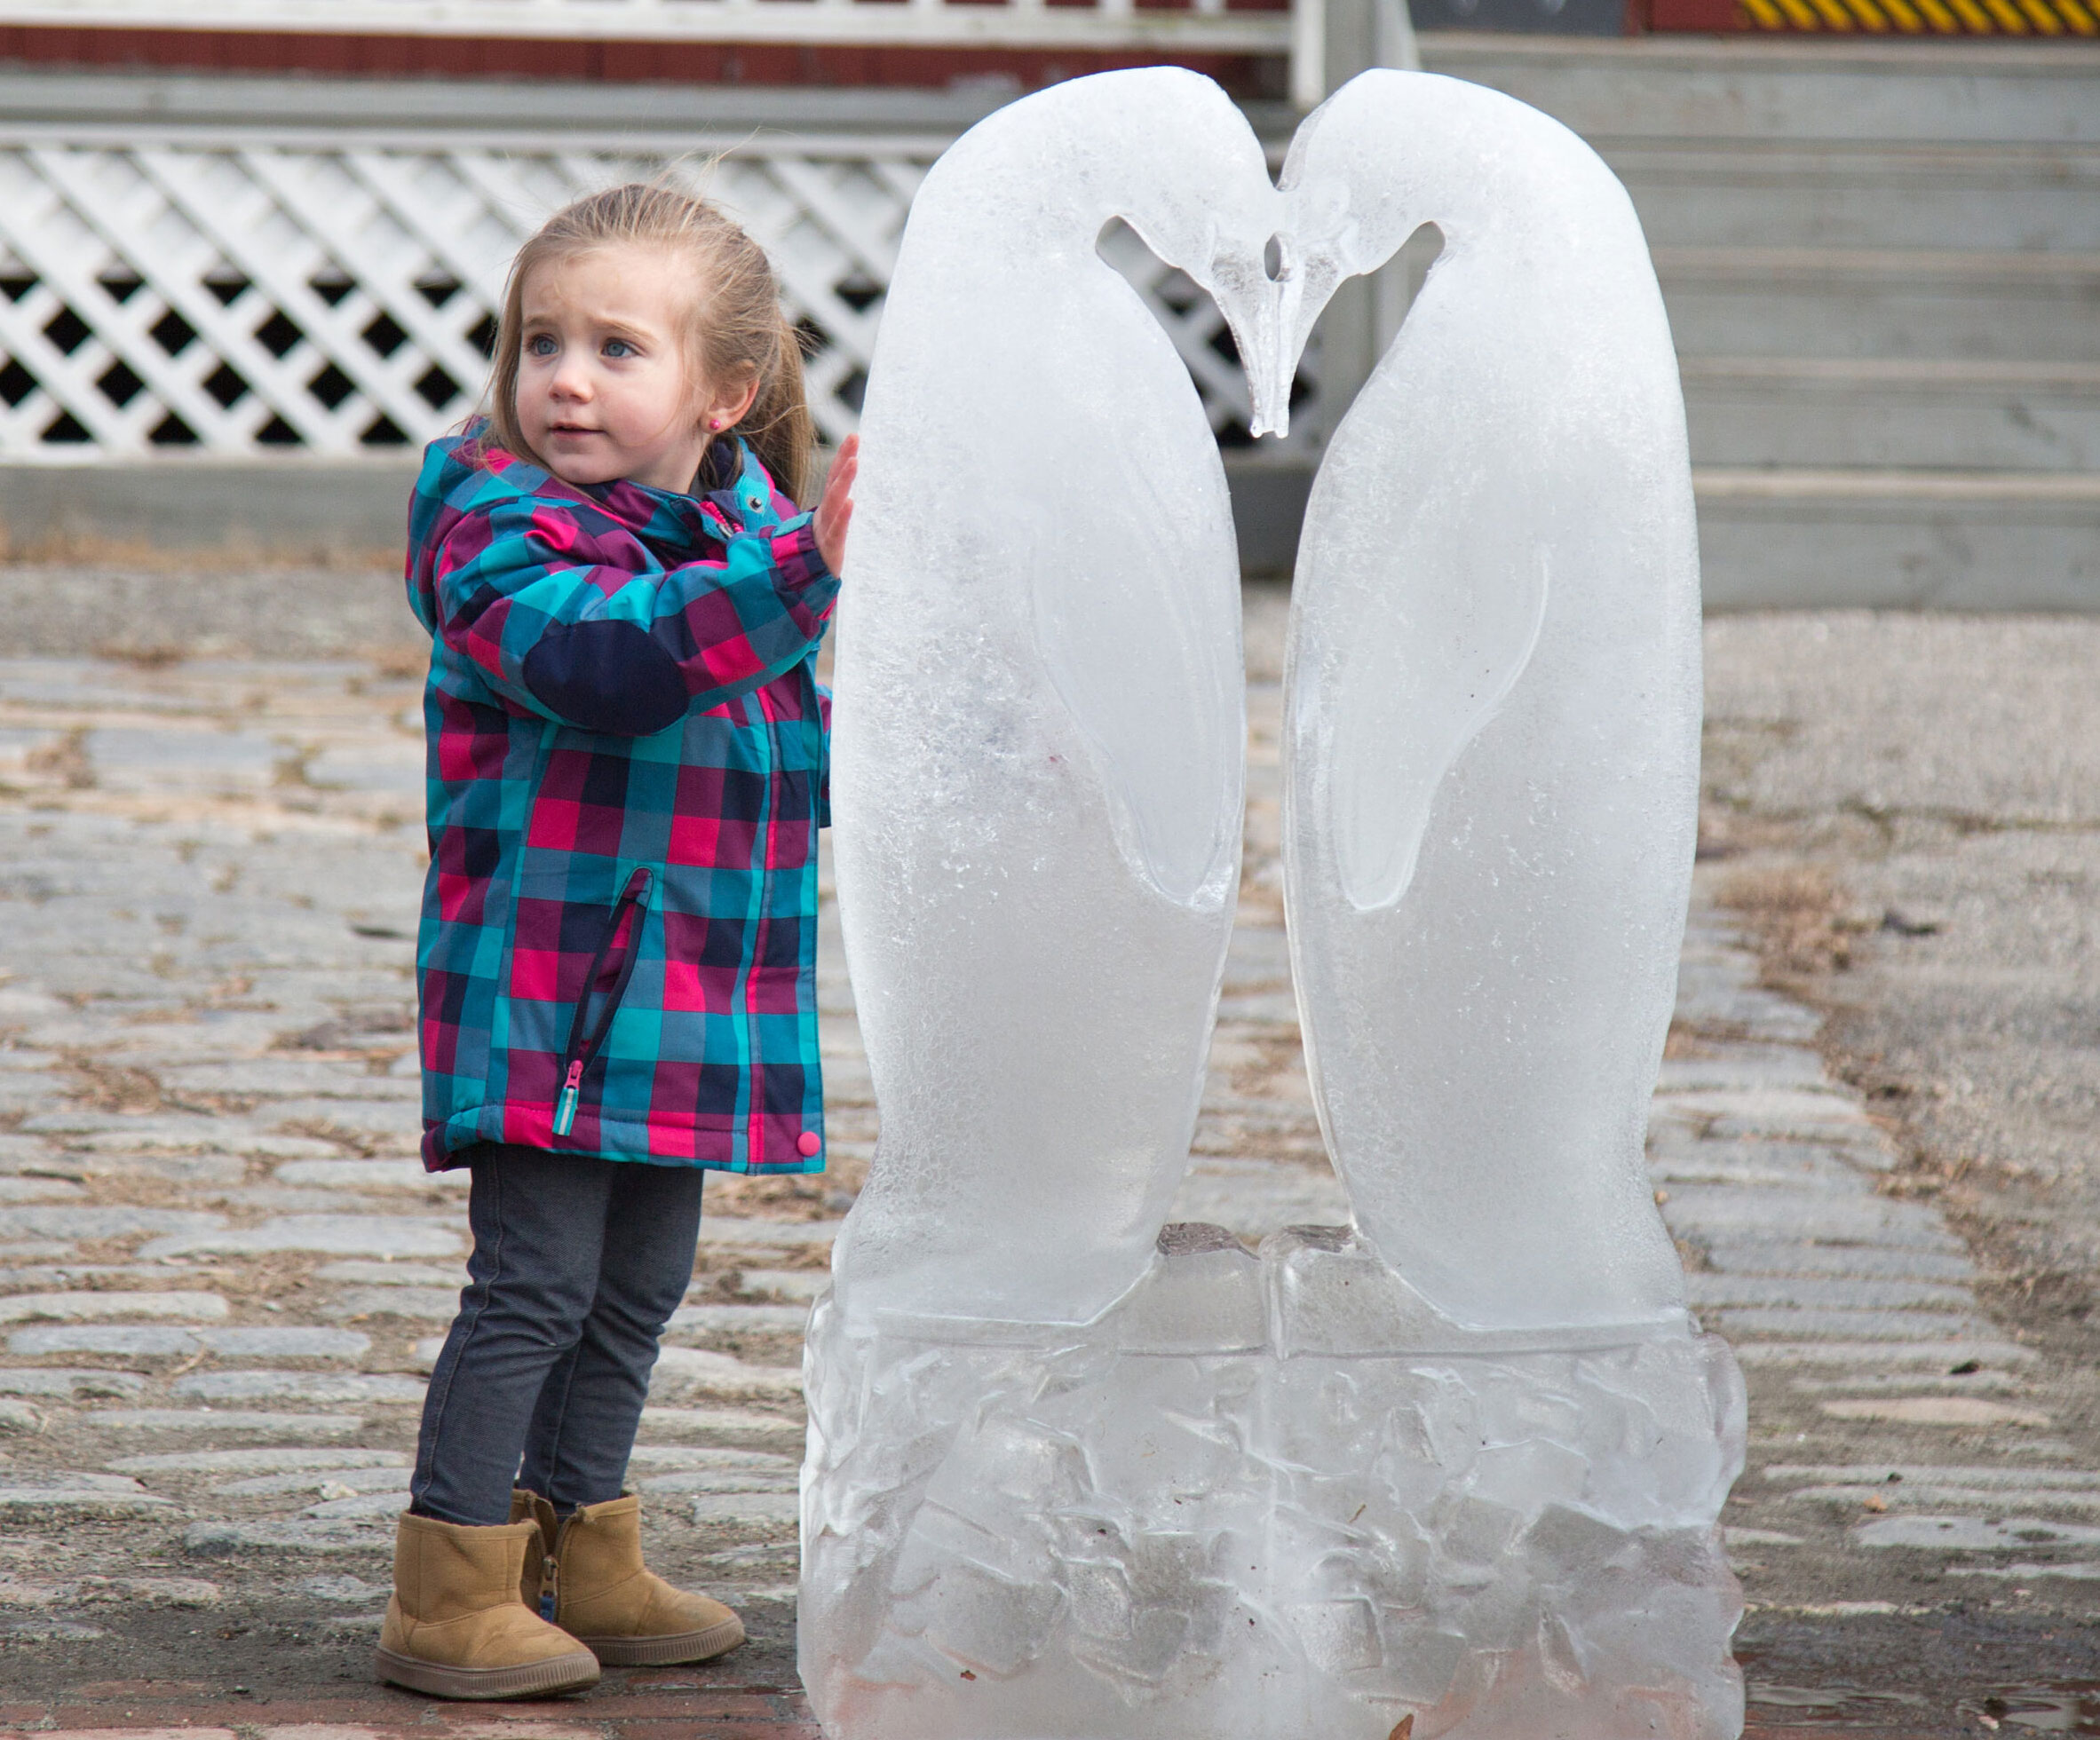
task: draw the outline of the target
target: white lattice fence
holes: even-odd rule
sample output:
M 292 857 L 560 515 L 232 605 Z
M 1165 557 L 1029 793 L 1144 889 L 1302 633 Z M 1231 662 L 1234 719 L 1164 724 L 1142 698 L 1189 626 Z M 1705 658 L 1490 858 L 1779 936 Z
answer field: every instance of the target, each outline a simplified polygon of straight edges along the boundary
M 580 192 L 662 171 L 666 158 L 624 148 L 534 148 L 503 141 L 347 147 L 265 138 L 171 138 L 155 143 L 22 136 L 0 139 L 0 461 L 73 462 L 183 454 L 243 459 L 271 452 L 345 457 L 421 444 L 467 415 L 480 396 L 503 274 L 514 249 L 546 212 Z M 884 291 L 911 197 L 940 142 L 860 140 L 739 149 L 699 176 L 771 251 L 808 344 L 811 406 L 823 436 L 835 441 L 853 429 Z M 1209 300 L 1121 230 L 1107 244 L 1173 335 L 1225 440 L 1244 439 L 1245 386 Z M 1292 445 L 1311 438 L 1303 417 Z

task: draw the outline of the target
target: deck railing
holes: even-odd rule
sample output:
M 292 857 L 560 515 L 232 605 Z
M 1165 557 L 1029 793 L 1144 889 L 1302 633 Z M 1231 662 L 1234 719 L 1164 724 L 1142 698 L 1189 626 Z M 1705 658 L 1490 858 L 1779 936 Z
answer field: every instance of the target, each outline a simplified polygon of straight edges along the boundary
M 1146 48 L 1189 52 L 1285 53 L 1291 48 L 1288 0 L 1179 0 L 1179 4 L 1137 4 L 1136 0 L 5 0 L 0 21 L 16 24 L 137 29 L 228 30 L 456 36 L 1027 47 Z
M 707 190 L 737 214 L 775 259 L 808 350 L 811 407 L 825 439 L 852 431 L 898 241 L 914 190 L 953 131 L 818 131 L 807 104 L 785 132 L 725 122 L 710 130 L 618 131 L 617 111 L 593 125 L 536 124 L 528 107 L 475 125 L 366 124 L 350 84 L 250 123 L 155 122 L 139 112 L 44 121 L 26 74 L 15 119 L 0 91 L 0 463 L 139 459 L 378 456 L 419 445 L 466 415 L 481 392 L 504 272 L 519 243 L 554 207 L 587 190 L 665 171 L 693 175 L 717 152 Z M 258 30 L 593 38 L 1129 47 L 1176 54 L 1289 51 L 1294 24 L 1319 23 L 1319 0 L 0 0 L 0 24 L 170 30 Z M 1180 347 L 1223 439 L 1246 419 L 1245 389 L 1215 306 L 1126 234 L 1107 244 Z M 1300 406 L 1292 445 L 1316 440 L 1317 406 Z
M 0 119 L 0 463 L 69 463 L 139 458 L 381 457 L 432 439 L 467 415 L 481 393 L 504 273 L 517 246 L 547 212 L 583 191 L 665 171 L 699 177 L 770 251 L 806 343 L 810 402 L 821 435 L 834 442 L 854 428 L 882 304 L 910 198 L 945 138 L 572 138 L 551 146 L 544 135 L 400 136 L 376 140 L 216 130 L 9 126 Z M 1214 304 L 1125 231 L 1106 243 L 1173 337 L 1224 439 L 1245 429 L 1245 388 Z M 1294 446 L 1314 439 L 1311 405 L 1294 419 Z

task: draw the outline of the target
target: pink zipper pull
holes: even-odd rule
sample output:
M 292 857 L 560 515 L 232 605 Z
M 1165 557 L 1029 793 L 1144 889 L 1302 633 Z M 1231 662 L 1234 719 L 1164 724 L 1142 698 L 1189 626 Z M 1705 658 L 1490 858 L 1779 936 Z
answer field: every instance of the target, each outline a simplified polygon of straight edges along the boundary
M 577 1059 L 570 1064 L 558 1100 L 551 1134 L 559 1136 L 567 1136 L 572 1129 L 577 1108 L 584 1068 L 583 1061 Z

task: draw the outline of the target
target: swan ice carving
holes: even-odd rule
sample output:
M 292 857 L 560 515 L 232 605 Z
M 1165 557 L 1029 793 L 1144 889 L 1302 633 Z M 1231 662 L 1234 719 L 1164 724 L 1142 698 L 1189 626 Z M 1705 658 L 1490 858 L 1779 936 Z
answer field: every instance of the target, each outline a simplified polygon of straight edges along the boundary
M 1741 1380 L 1724 1344 L 1695 1333 L 1638 1159 L 1687 894 L 1698 722 L 1696 575 L 1681 401 L 1652 273 L 1624 192 L 1573 134 L 1499 94 L 1421 74 L 1366 74 L 1306 121 L 1274 186 L 1250 131 L 1208 80 L 1154 68 L 1060 84 L 980 123 L 934 168 L 914 206 L 870 375 L 862 496 L 839 652 L 836 791 L 840 898 L 884 1132 L 807 1339 L 800 1655 L 812 1704 L 834 1740 L 1386 1740 L 1391 1734 L 1734 1740 L 1743 1700 L 1727 1643 L 1740 1606 L 1714 1525 L 1743 1452 Z M 1248 365 L 1256 429 L 1280 425 L 1296 357 L 1331 290 L 1435 221 L 1446 247 L 1399 336 L 1335 438 L 1313 494 L 1295 589 L 1287 725 L 1288 919 L 1323 1126 L 1357 1224 L 1274 1233 L 1253 1254 L 1224 1228 L 1159 1225 L 1185 1163 L 1235 889 L 1243 733 L 1231 518 L 1214 445 L 1172 347 L 1094 248 L 1116 217 L 1217 297 Z
M 1658 1327 L 1684 1319 L 1681 1265 L 1654 1206 L 1642 1153 L 1646 1116 L 1672 1008 L 1694 842 L 1700 711 L 1696 535 L 1681 394 L 1663 307 L 1631 202 L 1605 164 L 1557 123 L 1511 99 L 1454 80 L 1382 72 L 1356 79 L 1302 126 L 1284 182 L 1315 210 L 1346 211 L 1332 235 L 1299 243 L 1338 275 L 1368 269 L 1427 220 L 1442 229 L 1445 247 L 1395 340 L 1334 437 L 1313 488 L 1296 576 L 1287 670 L 1287 901 L 1301 1013 L 1328 1144 L 1367 1243 L 1446 1316 L 1478 1328 Z
M 897 263 L 869 377 L 851 596 L 843 600 L 836 671 L 836 861 L 848 956 L 884 1128 L 882 1156 L 848 1223 L 836 1265 L 838 1307 L 860 1324 L 882 1309 L 938 1317 L 1086 1322 L 1136 1281 L 1185 1163 L 1237 885 L 1245 733 L 1236 551 L 1223 466 L 1185 368 L 1136 292 L 1096 252 L 1102 228 L 1119 216 L 1202 283 L 1260 275 L 1270 190 L 1259 146 L 1222 90 L 1196 75 L 1161 72 L 1138 81 L 1085 80 L 999 112 L 957 141 L 922 185 Z

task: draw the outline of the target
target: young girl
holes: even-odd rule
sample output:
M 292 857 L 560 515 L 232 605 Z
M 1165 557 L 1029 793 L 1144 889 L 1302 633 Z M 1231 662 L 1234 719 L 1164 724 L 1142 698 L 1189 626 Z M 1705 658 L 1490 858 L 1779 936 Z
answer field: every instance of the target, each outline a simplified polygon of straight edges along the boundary
M 642 1568 L 638 1501 L 622 1485 L 662 1333 L 691 1277 L 705 1168 L 772 1174 L 817 1171 L 824 1161 L 813 963 L 827 727 L 813 660 L 836 593 L 856 462 L 844 443 L 814 516 L 798 512 L 811 445 L 798 348 L 765 254 L 713 205 L 663 186 L 623 186 L 559 212 L 519 252 L 506 288 L 487 420 L 430 447 L 412 503 L 409 593 L 434 643 L 426 702 L 431 858 L 418 948 L 426 1167 L 471 1167 L 472 1277 L 432 1377 L 377 1662 L 380 1678 L 444 1697 L 503 1697 L 582 1689 L 600 1665 L 700 1661 L 736 1646 L 743 1626 L 721 1602 L 678 1591 Z

